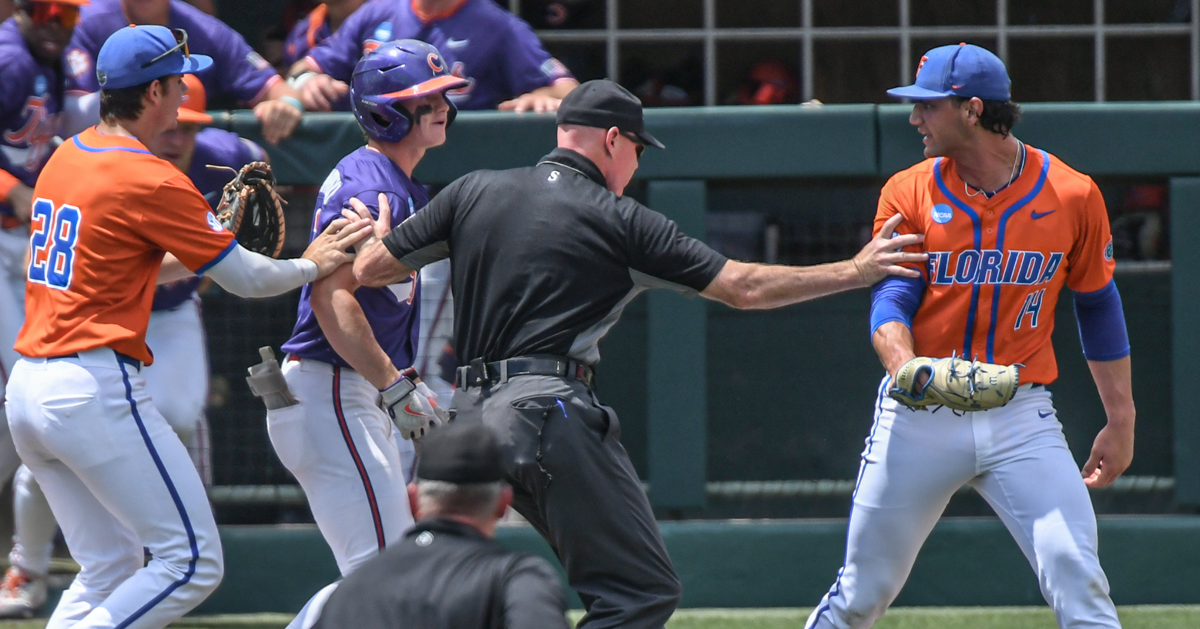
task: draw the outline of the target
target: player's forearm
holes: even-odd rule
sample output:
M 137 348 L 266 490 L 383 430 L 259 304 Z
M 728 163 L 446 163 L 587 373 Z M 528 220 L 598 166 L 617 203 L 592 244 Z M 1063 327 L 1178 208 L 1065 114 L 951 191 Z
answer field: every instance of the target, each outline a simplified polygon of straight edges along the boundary
M 380 240 L 374 238 L 367 241 L 357 254 L 353 264 L 353 271 L 356 281 L 361 285 L 371 287 L 380 287 L 399 282 L 410 275 L 413 271 L 398 260 Z
M 277 81 L 267 90 L 263 100 L 278 100 L 282 97 L 288 97 L 296 99 L 298 101 L 301 93 L 286 81 Z
M 1136 411 L 1132 394 L 1130 357 L 1126 357 L 1111 361 L 1087 361 L 1106 412 L 1110 424 L 1119 426 L 1131 432 L 1135 423 Z
M 863 286 L 862 277 L 852 263 L 848 261 L 805 267 L 782 266 L 746 263 L 731 260 L 727 262 L 714 280 L 700 295 L 717 300 L 739 309 L 769 309 L 801 302 Z
M 158 285 L 169 283 L 194 276 L 193 272 L 185 266 L 172 254 L 166 253 L 160 267 L 156 282 Z
M 897 371 L 902 365 L 915 357 L 914 339 L 910 328 L 901 322 L 895 321 L 890 321 L 879 326 L 872 335 L 872 342 L 881 362 L 887 371 L 894 379 Z
M 319 280 L 315 285 L 310 303 L 322 330 L 334 351 L 376 388 L 382 390 L 394 382 L 401 374 L 378 344 L 366 316 L 352 291 L 340 287 L 329 290 L 319 290 L 318 286 L 323 282 Z
M 578 80 L 565 78 L 557 80 L 550 85 L 533 90 L 530 94 L 539 95 L 543 95 L 559 99 L 565 98 L 573 89 L 579 85 Z
M 310 260 L 300 258 L 296 259 L 278 260 L 250 251 L 238 245 L 206 273 L 222 288 L 240 297 L 256 298 L 273 296 L 285 293 L 316 279 L 318 275 L 318 268 L 316 263 Z

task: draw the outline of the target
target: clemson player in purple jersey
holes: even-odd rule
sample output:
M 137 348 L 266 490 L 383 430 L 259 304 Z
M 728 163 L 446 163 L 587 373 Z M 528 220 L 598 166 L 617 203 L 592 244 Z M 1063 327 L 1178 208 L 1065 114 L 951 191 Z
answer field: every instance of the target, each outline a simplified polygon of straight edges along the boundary
M 285 43 L 283 57 L 285 64 L 289 67 L 305 57 L 308 52 L 336 32 L 341 26 L 366 0 L 328 0 L 315 8 L 307 15 L 296 23 L 289 34 Z
M 288 137 L 299 122 L 302 111 L 297 92 L 278 75 L 268 62 L 255 52 L 236 31 L 217 19 L 180 0 L 96 0 L 82 15 L 82 22 L 74 34 L 65 56 L 65 66 L 68 76 L 66 107 L 68 118 L 66 131 L 75 133 L 99 121 L 98 108 L 99 85 L 95 74 L 95 59 L 102 45 L 109 36 L 129 24 L 162 25 L 189 34 L 188 50 L 214 58 L 213 70 L 201 78 L 209 95 L 226 94 L 249 104 L 262 124 L 263 135 L 269 142 L 276 143 Z
M 565 66 L 546 52 L 529 25 L 490 0 L 373 0 L 365 4 L 348 19 L 336 33 L 315 48 L 290 70 L 307 110 L 325 111 L 337 106 L 346 108 L 347 82 L 358 59 L 385 42 L 405 38 L 426 41 L 444 54 L 449 74 L 469 80 L 466 86 L 450 92 L 449 97 L 459 110 L 507 109 L 540 112 L 556 110 L 560 100 L 579 84 Z
M 268 433 L 278 457 L 302 485 L 317 524 L 331 548 L 343 577 L 402 538 L 413 522 L 406 489 L 414 468 L 414 428 L 433 421 L 435 397 L 411 368 L 416 358 L 420 295 L 415 273 L 398 283 L 380 288 L 360 288 L 349 268 L 303 288 L 293 335 L 282 347 L 288 356 L 281 372 L 298 404 L 268 411 Z M 361 59 L 354 72 L 352 86 L 355 116 L 368 138 L 368 144 L 343 158 L 325 180 L 318 195 L 312 228 L 315 235 L 357 203 L 378 215 L 381 197 L 386 197 L 392 222 L 400 223 L 429 201 L 425 188 L 410 176 L 427 149 L 443 144 L 456 112 L 444 94 L 466 82 L 444 72 L 445 63 L 435 47 L 413 39 L 387 43 Z M 318 592 L 291 626 L 309 627 L 331 588 Z

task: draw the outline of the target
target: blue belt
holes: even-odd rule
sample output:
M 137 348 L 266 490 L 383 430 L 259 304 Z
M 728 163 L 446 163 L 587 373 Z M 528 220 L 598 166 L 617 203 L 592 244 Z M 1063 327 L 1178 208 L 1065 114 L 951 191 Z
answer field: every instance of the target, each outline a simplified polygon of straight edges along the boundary
M 123 363 L 131 366 L 140 371 L 144 366 L 142 362 L 137 359 L 117 351 L 113 350 L 114 355 L 119 363 Z M 45 360 L 71 359 L 72 358 L 77 359 L 81 356 L 77 353 L 63 355 L 46 357 Z

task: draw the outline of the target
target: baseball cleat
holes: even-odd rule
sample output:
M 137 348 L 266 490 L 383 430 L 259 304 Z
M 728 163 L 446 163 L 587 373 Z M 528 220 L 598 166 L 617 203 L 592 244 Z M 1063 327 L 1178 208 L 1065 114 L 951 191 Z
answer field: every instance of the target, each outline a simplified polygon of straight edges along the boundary
M 36 577 L 14 566 L 8 569 L 0 586 L 0 618 L 29 618 L 35 615 L 47 601 L 47 585 L 45 577 Z

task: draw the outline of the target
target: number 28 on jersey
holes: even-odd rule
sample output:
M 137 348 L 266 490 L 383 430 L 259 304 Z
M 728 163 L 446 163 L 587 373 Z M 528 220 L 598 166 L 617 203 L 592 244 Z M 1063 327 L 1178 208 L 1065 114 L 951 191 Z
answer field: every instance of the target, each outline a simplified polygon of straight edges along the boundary
M 79 208 L 66 204 L 57 206 L 49 199 L 39 198 L 34 201 L 31 213 L 31 228 L 30 257 L 27 276 L 29 281 L 65 291 L 70 287 L 81 216 Z

